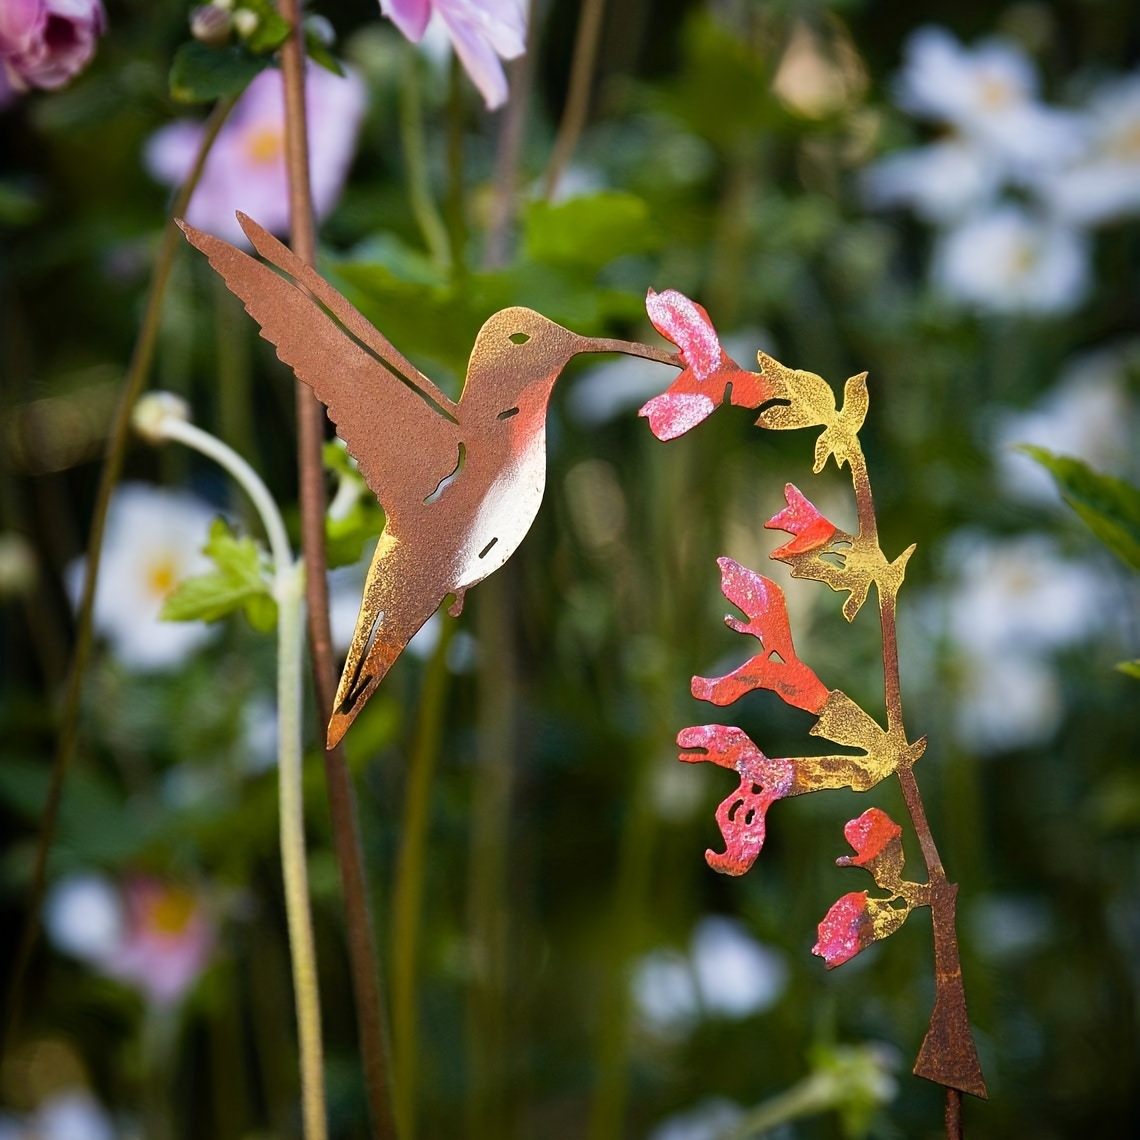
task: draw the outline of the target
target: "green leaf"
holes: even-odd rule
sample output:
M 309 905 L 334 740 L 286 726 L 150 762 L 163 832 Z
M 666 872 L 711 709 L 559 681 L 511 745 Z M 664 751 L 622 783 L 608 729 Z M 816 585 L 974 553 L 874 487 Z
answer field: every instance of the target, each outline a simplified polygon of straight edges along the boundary
M 211 102 L 222 97 L 237 97 L 256 76 L 273 62 L 270 56 L 254 56 L 242 47 L 232 46 L 213 48 L 197 41 L 191 41 L 180 46 L 175 55 L 170 75 L 170 90 L 173 100 L 184 103 Z
M 1064 500 L 1115 555 L 1134 569 L 1140 570 L 1140 490 L 1125 482 L 1096 472 L 1079 460 L 1057 455 L 1033 445 L 1020 445 L 1019 449 L 1045 467 L 1053 477 Z
M 198 620 L 215 622 L 241 608 L 254 627 L 264 631 L 272 628 L 276 619 L 276 603 L 272 596 L 261 550 L 249 536 L 238 538 L 223 519 L 218 518 L 211 525 L 209 538 L 202 551 L 215 562 L 217 569 L 182 581 L 167 598 L 161 613 L 163 620 L 180 621 Z
M 315 62 L 337 76 L 344 77 L 345 73 L 339 61 L 332 53 L 323 41 L 311 31 L 306 31 L 306 50 L 309 57 Z
M 655 243 L 647 202 L 632 194 L 607 191 L 587 197 L 575 198 L 557 205 L 538 200 L 529 204 L 525 219 L 525 250 L 533 260 L 549 264 L 570 266 L 593 271 L 622 256 L 647 252 Z
M 1140 659 L 1135 660 L 1118 663 L 1115 667 L 1119 671 L 1140 680 Z
M 249 50 L 257 54 L 273 52 L 283 44 L 290 34 L 291 26 L 288 21 L 281 17 L 271 0 L 242 0 L 240 7 L 256 14 L 259 19 L 256 28 L 244 41 Z

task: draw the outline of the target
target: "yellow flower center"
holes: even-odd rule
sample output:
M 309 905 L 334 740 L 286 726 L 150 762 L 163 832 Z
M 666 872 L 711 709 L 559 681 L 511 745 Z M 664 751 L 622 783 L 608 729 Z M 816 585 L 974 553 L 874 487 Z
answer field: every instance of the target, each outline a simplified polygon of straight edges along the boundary
M 1013 102 L 1013 93 L 1008 82 L 993 76 L 984 76 L 981 82 L 981 102 L 984 107 L 991 110 L 999 110 L 1008 106 Z
M 1116 134 L 1111 140 L 1107 149 L 1111 157 L 1126 162 L 1134 163 L 1140 160 L 1140 123 L 1133 123 L 1127 129 Z
M 152 562 L 147 568 L 145 578 L 147 587 L 152 595 L 164 600 L 174 587 L 177 580 L 177 568 L 172 557 L 165 557 Z
M 146 921 L 148 926 L 157 933 L 167 935 L 178 935 L 185 931 L 195 911 L 195 900 L 191 892 L 180 888 L 170 888 L 162 892 L 160 896 L 151 903 L 147 909 Z
M 246 141 L 246 152 L 251 161 L 260 165 L 269 165 L 279 160 L 284 150 L 284 136 L 281 126 L 261 126 L 248 133 Z

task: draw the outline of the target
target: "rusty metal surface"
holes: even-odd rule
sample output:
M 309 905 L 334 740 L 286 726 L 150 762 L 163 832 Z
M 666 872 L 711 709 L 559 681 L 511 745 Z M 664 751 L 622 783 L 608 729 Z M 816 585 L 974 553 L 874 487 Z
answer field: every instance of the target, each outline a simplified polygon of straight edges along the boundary
M 859 520 L 858 533 L 841 532 L 791 483 L 784 488 L 787 506 L 764 525 L 792 536 L 770 555 L 789 566 L 794 577 L 815 580 L 848 595 L 841 610 L 850 622 L 875 588 L 880 612 L 887 719 L 885 729 L 841 690 L 827 688 L 795 652 L 783 594 L 775 583 L 727 558 L 720 559 L 723 592 L 749 619 L 725 618 L 730 628 L 759 639 L 763 650 L 724 677 L 691 679 L 694 697 L 725 707 L 755 689 L 769 689 L 787 703 L 818 715 L 811 733 L 859 753 L 770 760 L 739 727 L 718 724 L 687 727 L 678 736 L 682 762 L 706 761 L 736 771 L 740 784 L 717 808 L 716 818 L 727 849 L 705 854 L 713 869 L 736 876 L 749 869 L 765 843 L 768 810 L 778 799 L 830 787 L 867 791 L 892 774 L 898 777 L 928 873 L 925 883 L 903 879 L 902 827 L 873 806 L 847 825 L 844 832 L 855 853 L 837 862 L 867 870 L 881 894 L 855 890 L 839 898 L 820 923 L 814 952 L 832 969 L 900 929 L 915 907 L 930 906 L 934 919 L 936 1001 L 914 1072 L 948 1087 L 947 1136 L 960 1134 L 959 1090 L 984 1098 L 986 1091 L 968 1020 L 955 927 L 956 884 L 949 883 L 928 824 L 913 769 L 925 750 L 925 738 L 909 742 L 903 720 L 895 624 L 896 601 L 914 545 L 889 560 L 881 549 L 868 472 L 858 435 L 870 405 L 866 372 L 847 379 L 841 409 L 829 384 L 817 374 L 789 368 L 760 351 L 758 373 L 746 372 L 725 354 L 706 311 L 675 290 L 648 294 L 647 307 L 653 325 L 678 348 L 683 370 L 666 391 L 640 409 L 656 436 L 665 441 L 687 433 L 725 403 L 758 410 L 757 426 L 771 429 L 822 428 L 814 447 L 813 470 L 820 473 L 829 458 L 850 471 Z
M 388 517 L 366 580 L 360 613 L 328 725 L 328 745 L 335 746 L 414 634 L 449 595 L 455 598 L 448 612 L 459 614 L 465 592 L 504 564 L 530 529 L 543 497 L 546 470 L 545 417 L 552 388 L 569 359 L 580 353 L 621 352 L 675 365 L 676 358 L 663 350 L 628 342 L 579 336 L 529 309 L 514 306 L 491 315 L 481 329 L 472 350 L 461 398 L 454 402 L 408 360 L 341 295 L 252 219 L 237 215 L 254 249 L 286 275 L 224 242 L 182 223 L 183 231 L 242 301 L 278 354 L 319 397 Z

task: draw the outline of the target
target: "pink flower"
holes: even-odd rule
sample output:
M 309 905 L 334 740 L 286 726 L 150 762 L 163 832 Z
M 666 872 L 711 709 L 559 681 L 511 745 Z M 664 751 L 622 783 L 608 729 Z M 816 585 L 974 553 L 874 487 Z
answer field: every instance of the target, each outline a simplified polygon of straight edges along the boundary
M 777 560 L 812 551 L 827 545 L 837 532 L 837 528 L 819 512 L 815 506 L 790 482 L 785 488 L 787 507 L 765 523 L 765 528 L 785 531 L 794 536 L 793 540 L 772 552 L 771 557 Z
M 810 668 L 797 658 L 794 647 L 783 593 L 775 583 L 727 557 L 718 560 L 722 576 L 722 592 L 726 598 L 741 609 L 750 619 L 746 624 L 730 616 L 725 619 L 727 625 L 738 632 L 750 634 L 762 641 L 763 651 L 726 676 L 718 678 L 693 677 L 691 685 L 693 697 L 722 706 L 732 703 L 747 692 L 757 689 L 772 689 L 787 703 L 818 715 L 827 699 L 829 691 Z
M 850 893 L 840 898 L 830 909 L 818 927 L 818 940 L 811 952 L 824 958 L 827 968 L 833 968 L 853 958 L 875 940 L 874 921 L 868 910 L 868 893 L 864 891 Z
M 640 416 L 648 418 L 652 432 L 662 441 L 677 438 L 708 417 L 726 397 L 736 406 L 756 408 L 775 394 L 761 374 L 746 372 L 725 353 L 706 311 L 677 290 L 670 289 L 659 293 L 649 289 L 645 306 L 651 322 L 660 334 L 677 346 L 684 369 L 663 394 L 647 402 L 639 411 Z
M 704 750 L 699 752 L 682 752 L 678 758 L 686 763 L 708 761 L 737 772 L 741 778 L 738 788 L 717 807 L 716 818 L 727 848 L 724 854 L 706 850 L 706 861 L 712 869 L 729 875 L 741 875 L 749 869 L 761 850 L 766 837 L 766 812 L 773 802 L 788 795 L 794 785 L 794 764 L 788 759 L 769 759 L 740 728 L 720 725 L 703 725 L 683 729 L 676 740 L 682 748 Z
M 94 54 L 97 37 L 105 30 L 106 18 L 101 0 L 1 0 L 0 5 L 0 104 L 9 91 L 23 92 L 30 88 L 54 89 L 64 85 L 84 68 Z
M 381 10 L 411 42 L 419 43 L 434 12 L 442 22 L 466 71 L 483 96 L 489 111 L 504 104 L 508 95 L 507 80 L 499 59 L 514 59 L 525 52 L 526 15 L 516 0 L 380 0 Z
M 156 1006 L 175 1004 L 202 972 L 214 947 L 215 929 L 200 897 L 188 890 L 150 878 L 136 878 L 127 883 L 124 892 L 126 908 L 126 927 L 122 943 L 103 963 L 104 972 L 140 988 Z
M 273 232 L 284 234 L 290 225 L 285 152 L 284 94 L 281 73 L 273 68 L 260 73 L 246 89 L 213 146 L 185 217 L 190 224 L 234 243 L 249 246 L 234 213 L 239 209 Z M 310 127 L 310 169 L 314 206 L 318 219 L 329 213 L 339 197 L 355 150 L 358 129 L 367 104 L 364 84 L 351 72 L 341 79 L 319 66 L 309 65 L 306 76 L 306 103 Z M 159 182 L 179 186 L 188 176 L 202 138 L 203 125 L 182 119 L 163 127 L 147 141 L 144 156 L 146 167 Z
M 837 864 L 866 867 L 881 855 L 889 847 L 901 839 L 902 829 L 882 810 L 872 806 L 857 818 L 848 822 L 844 828 L 844 835 L 856 853 L 855 856 L 845 856 L 837 860 Z
M 66 878 L 54 887 L 45 904 L 45 927 L 56 947 L 89 963 L 102 974 L 133 986 L 159 1007 L 176 1004 L 205 969 L 216 943 L 216 923 L 202 894 L 152 877 L 138 876 L 129 879 L 120 887 L 93 873 Z

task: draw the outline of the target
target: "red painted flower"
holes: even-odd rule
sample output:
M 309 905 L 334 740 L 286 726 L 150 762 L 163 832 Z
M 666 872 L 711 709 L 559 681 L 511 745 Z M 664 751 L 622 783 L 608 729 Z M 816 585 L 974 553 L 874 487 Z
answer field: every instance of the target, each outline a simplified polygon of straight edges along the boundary
M 707 761 L 738 772 L 740 779 L 739 787 L 717 807 L 716 818 L 727 849 L 722 854 L 707 849 L 705 858 L 712 870 L 731 875 L 741 875 L 750 868 L 762 848 L 766 835 L 766 812 L 772 803 L 788 794 L 794 782 L 794 769 L 790 760 L 767 758 L 743 731 L 737 727 L 718 725 L 703 725 L 683 729 L 676 741 L 683 748 L 703 751 L 681 753 L 679 759 L 686 762 Z
M 892 844 L 901 840 L 902 830 L 886 813 L 873 806 L 857 818 L 848 822 L 844 828 L 844 835 L 857 854 L 853 856 L 845 856 L 836 861 L 840 865 L 851 865 L 865 867 L 877 858 Z
M 678 347 L 684 368 L 665 393 L 647 402 L 639 411 L 639 415 L 648 418 L 652 432 L 662 441 L 677 438 L 705 419 L 724 401 L 727 391 L 731 404 L 754 409 L 772 397 L 768 383 L 760 374 L 744 371 L 724 351 L 705 309 L 674 289 L 659 293 L 649 289 L 645 306 L 650 319 L 659 333 Z
M 868 910 L 868 892 L 851 892 L 838 900 L 830 909 L 818 927 L 818 940 L 811 952 L 824 958 L 827 968 L 833 968 L 851 959 L 874 941 L 874 927 L 872 918 Z
M 789 483 L 785 486 L 786 507 L 763 525 L 768 529 L 782 530 L 794 536 L 792 540 L 771 553 L 771 558 L 782 561 L 790 556 L 806 553 L 826 546 L 839 529 L 822 515 L 817 509 L 794 485 Z
M 757 689 L 769 689 L 776 692 L 785 702 L 813 713 L 819 713 L 828 697 L 828 690 L 810 668 L 797 658 L 793 644 L 785 601 L 781 590 L 775 583 L 727 557 L 717 559 L 722 575 L 722 592 L 726 598 L 741 609 L 751 619 L 746 623 L 728 615 L 724 621 L 737 632 L 752 634 L 762 642 L 764 650 L 728 675 L 718 678 L 693 677 L 691 687 L 693 697 L 722 706 L 732 703 L 745 693 Z

